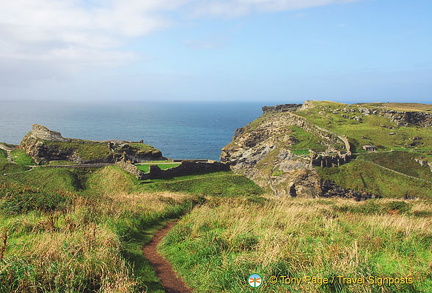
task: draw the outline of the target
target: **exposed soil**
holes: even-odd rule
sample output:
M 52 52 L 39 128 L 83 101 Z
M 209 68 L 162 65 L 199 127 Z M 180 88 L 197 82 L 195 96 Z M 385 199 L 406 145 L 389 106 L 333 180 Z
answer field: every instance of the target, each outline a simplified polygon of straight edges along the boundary
M 159 243 L 166 235 L 169 231 L 174 226 L 177 221 L 173 221 L 168 223 L 167 223 L 165 227 L 158 231 L 157 231 L 152 240 L 148 244 L 143 247 L 143 253 L 155 270 L 158 277 L 161 281 L 163 287 L 167 293 L 188 293 L 192 292 L 178 276 L 174 272 L 170 263 L 163 258 L 157 251 L 157 246 Z

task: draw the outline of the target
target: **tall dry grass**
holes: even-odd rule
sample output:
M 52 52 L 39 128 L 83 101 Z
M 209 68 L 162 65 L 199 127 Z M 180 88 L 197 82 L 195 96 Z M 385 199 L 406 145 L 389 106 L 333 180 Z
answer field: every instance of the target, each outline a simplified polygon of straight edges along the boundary
M 254 290 L 247 285 L 246 278 L 253 273 L 260 273 L 265 280 L 263 287 L 267 290 L 302 292 L 373 292 L 379 290 L 385 292 L 424 292 L 432 288 L 432 277 L 429 265 L 432 260 L 432 216 L 416 216 L 415 211 L 432 212 L 432 207 L 428 201 L 409 201 L 381 200 L 360 203 L 341 199 L 297 199 L 271 199 L 263 204 L 253 204 L 243 199 L 233 199 L 214 204 L 210 201 L 184 218 L 167 237 L 163 245 L 162 250 L 197 292 L 216 290 L 231 292 L 248 292 Z M 349 278 L 388 277 L 413 277 L 413 284 L 393 285 L 385 284 L 381 286 L 367 282 L 363 284 L 346 284 L 337 281 L 337 276 L 345 276 Z M 307 281 L 300 286 L 280 283 L 281 276 L 290 276 L 298 279 L 307 276 L 325 278 L 336 280 L 331 284 L 316 284 Z M 278 284 L 270 284 L 268 278 L 273 275 L 279 278 Z

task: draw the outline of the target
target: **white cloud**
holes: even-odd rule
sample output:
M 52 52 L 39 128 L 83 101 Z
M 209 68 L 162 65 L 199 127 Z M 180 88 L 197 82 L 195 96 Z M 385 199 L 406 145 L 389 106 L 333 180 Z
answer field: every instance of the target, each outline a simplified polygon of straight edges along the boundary
M 80 70 L 97 67 L 111 67 L 127 63 L 139 57 L 133 53 L 120 50 L 130 39 L 142 36 L 157 30 L 167 28 L 170 24 L 169 20 L 163 17 L 161 11 L 177 8 L 181 2 L 177 0 L 167 1 L 147 0 L 143 1 L 133 0 L 16 0 L 12 1 L 0 1 L 0 69 L 0 76 L 5 78 L 0 79 L 0 83 L 6 83 L 10 84 L 14 77 L 19 80 L 44 79 L 54 73 L 67 75 Z
M 79 0 L 4 0 L 0 2 L 0 84 L 11 84 L 40 79 L 54 76 L 62 78 L 86 69 L 113 67 L 128 63 L 141 57 L 134 53 L 124 51 L 124 46 L 131 40 L 159 30 L 166 29 L 173 24 L 168 12 L 173 11 L 184 15 L 215 16 L 235 16 L 244 15 L 252 12 L 289 10 L 356 1 L 355 0 L 240 0 Z M 189 45 L 204 48 L 214 48 L 215 44 L 207 42 L 198 43 L 192 41 Z

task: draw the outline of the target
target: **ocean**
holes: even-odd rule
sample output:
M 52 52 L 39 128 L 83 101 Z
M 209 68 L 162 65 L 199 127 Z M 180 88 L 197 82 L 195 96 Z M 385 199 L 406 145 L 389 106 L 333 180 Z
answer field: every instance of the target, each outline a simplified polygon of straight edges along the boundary
M 64 137 L 97 140 L 104 140 L 115 139 L 137 141 L 141 140 L 159 149 L 165 157 L 176 159 L 209 159 L 218 160 L 223 147 L 231 141 L 235 129 L 242 127 L 260 116 L 263 103 L 209 102 L 143 102 L 98 102 L 76 103 L 72 102 L 0 101 L 0 141 L 15 144 L 19 144 L 23 136 L 31 130 L 32 124 L 41 124 L 52 130 L 61 132 Z

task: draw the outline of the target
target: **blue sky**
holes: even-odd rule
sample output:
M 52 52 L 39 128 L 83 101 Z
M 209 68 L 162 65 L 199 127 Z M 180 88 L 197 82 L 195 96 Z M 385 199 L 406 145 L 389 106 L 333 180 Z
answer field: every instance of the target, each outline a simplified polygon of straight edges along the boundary
M 78 101 L 109 100 L 242 101 L 283 102 L 312 100 L 331 100 L 343 102 L 388 101 L 432 103 L 432 1 L 428 0 L 278 0 L 145 0 L 15 0 L 0 2 L 0 100 L 69 100 Z

